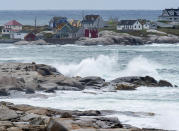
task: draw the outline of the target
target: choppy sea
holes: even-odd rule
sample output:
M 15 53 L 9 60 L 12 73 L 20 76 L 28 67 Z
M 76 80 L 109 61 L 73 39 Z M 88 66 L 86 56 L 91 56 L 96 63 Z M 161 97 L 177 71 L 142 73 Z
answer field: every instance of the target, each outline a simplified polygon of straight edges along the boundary
M 137 46 L 94 46 L 86 47 L 88 46 L 65 45 L 50 45 L 42 46 L 32 45 L 18 46 L 11 44 L 0 44 L 0 63 L 9 62 L 32 62 L 48 64 L 55 67 L 63 74 L 67 76 L 99 76 L 106 79 L 107 81 L 124 76 L 141 76 L 150 75 L 157 79 L 163 79 L 171 82 L 176 85 L 179 85 L 179 44 L 157 44 Z M 76 92 L 70 91 L 59 91 L 55 94 L 47 94 L 49 98 L 18 98 L 0 99 L 16 103 L 17 104 L 28 104 L 36 106 L 49 107 L 62 109 L 79 110 L 89 110 L 89 109 L 125 111 L 142 112 L 151 112 L 155 113 L 155 116 L 117 114 L 113 114 L 123 123 L 139 127 L 157 128 L 175 130 L 179 130 L 179 88 L 157 88 L 141 87 L 134 91 L 129 91 L 107 92 L 87 90 L 85 94 L 83 91 Z

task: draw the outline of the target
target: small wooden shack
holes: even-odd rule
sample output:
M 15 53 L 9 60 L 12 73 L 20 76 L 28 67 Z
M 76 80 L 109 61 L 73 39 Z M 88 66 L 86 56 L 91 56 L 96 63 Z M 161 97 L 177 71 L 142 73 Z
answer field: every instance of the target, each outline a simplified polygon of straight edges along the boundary
M 24 38 L 24 40 L 29 41 L 35 41 L 36 39 L 36 35 L 33 33 L 28 33 Z

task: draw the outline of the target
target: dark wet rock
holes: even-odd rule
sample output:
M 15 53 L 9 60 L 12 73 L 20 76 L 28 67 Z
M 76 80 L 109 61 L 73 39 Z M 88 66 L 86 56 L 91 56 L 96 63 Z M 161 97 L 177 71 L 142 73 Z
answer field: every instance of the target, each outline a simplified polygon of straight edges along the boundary
M 46 93 L 55 93 L 57 91 L 54 91 L 58 89 L 56 88 L 53 88 L 45 90 Z
M 27 88 L 25 92 L 27 94 L 34 94 L 35 92 L 33 88 Z
M 46 68 L 42 67 L 42 68 L 37 69 L 37 71 L 40 75 L 44 76 L 51 75 L 53 74 Z
M 52 119 L 51 118 L 47 126 L 46 130 L 49 131 L 70 131 L 63 126 L 63 125 L 56 121 Z
M 179 87 L 176 85 L 174 85 L 174 87 Z
M 101 112 L 97 110 L 88 110 L 88 111 L 74 112 L 73 113 L 74 115 L 81 116 L 101 116 Z
M 57 78 L 56 84 L 58 84 L 60 86 L 65 86 L 76 87 L 80 89 L 81 90 L 85 89 L 84 88 L 84 87 L 81 83 L 74 79 L 72 78 L 62 77 L 58 79 Z
M 155 87 L 163 87 L 164 84 L 168 85 L 168 86 L 172 87 L 173 86 L 168 83 L 170 82 L 165 81 L 161 80 L 163 81 L 159 81 L 159 82 L 152 77 L 148 76 L 142 77 L 136 76 L 133 76 L 129 77 L 121 77 L 116 79 L 110 82 L 113 84 L 119 84 L 124 82 L 127 83 L 135 85 L 136 87 L 140 86 Z
M 58 73 L 56 69 L 50 66 L 49 66 L 42 64 L 37 64 L 36 67 L 37 72 L 41 75 L 44 76 L 53 75 L 54 73 Z
M 9 94 L 6 89 L 0 89 L 0 96 L 8 96 Z
M 83 85 L 93 87 L 99 88 L 98 87 L 100 88 L 104 86 L 105 82 L 105 80 L 99 77 L 92 76 L 90 77 L 85 77 L 80 79 L 79 82 L 81 82 Z
M 65 112 L 61 114 L 61 118 L 72 118 L 72 114 L 68 112 Z
M 173 87 L 173 85 L 169 82 L 164 80 L 160 80 L 158 84 L 159 84 L 160 87 Z

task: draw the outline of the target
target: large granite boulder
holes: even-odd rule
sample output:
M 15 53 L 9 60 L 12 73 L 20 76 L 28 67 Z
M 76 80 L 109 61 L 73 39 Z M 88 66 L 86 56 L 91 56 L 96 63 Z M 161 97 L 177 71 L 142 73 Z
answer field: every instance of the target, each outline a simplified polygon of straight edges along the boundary
M 8 75 L 4 75 L 6 76 L 0 76 L 0 87 L 1 89 L 11 90 L 15 90 L 22 91 L 23 90 L 25 86 L 24 79 L 22 78 L 18 78 Z M 2 91 L 4 90 L 0 90 Z
M 13 110 L 12 110 L 7 107 L 3 105 L 0 105 L 0 121 L 3 121 L 10 120 L 18 118 L 18 114 Z
M 67 129 L 60 123 L 59 122 L 52 119 L 51 119 L 48 124 L 46 128 L 47 131 L 70 131 Z

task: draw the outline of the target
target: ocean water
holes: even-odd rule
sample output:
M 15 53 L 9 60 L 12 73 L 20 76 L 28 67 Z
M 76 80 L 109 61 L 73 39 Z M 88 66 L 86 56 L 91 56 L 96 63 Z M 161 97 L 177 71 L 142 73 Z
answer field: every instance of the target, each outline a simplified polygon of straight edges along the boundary
M 30 45 L 18 46 L 11 44 L 0 44 L 0 63 L 9 62 L 32 62 L 48 64 L 55 67 L 63 74 L 67 76 L 99 76 L 109 81 L 118 77 L 127 76 L 142 76 L 149 75 L 158 79 L 162 79 L 167 80 L 176 85 L 179 85 L 179 44 L 157 44 L 137 46 L 118 46 L 114 45 L 110 46 L 90 46 L 62 45 L 50 45 L 44 46 Z M 92 109 L 105 110 L 128 111 L 139 112 L 151 112 L 155 113 L 155 116 L 120 114 L 115 114 L 112 116 L 117 116 L 122 123 L 129 124 L 139 127 L 156 128 L 175 130 L 179 130 L 178 121 L 179 123 L 179 88 L 157 88 L 141 87 L 134 91 L 128 91 L 108 92 L 89 90 L 76 92 L 72 91 L 59 91 L 54 94 L 47 94 L 49 98 L 18 98 L 0 99 L 20 104 L 28 104 L 36 106 L 49 107 L 61 109 L 80 110 L 88 110 Z
M 37 25 L 47 25 L 50 20 L 53 16 L 65 16 L 70 19 L 77 19 L 81 20 L 83 17 L 83 15 L 92 14 L 98 14 L 100 15 L 105 19 L 103 20 L 107 20 L 111 18 L 125 19 L 140 19 L 157 20 L 158 16 L 161 15 L 161 10 L 83 10 L 85 11 L 79 10 L 38 10 L 39 11 L 25 10 L 13 11 L 3 10 L 5 11 L 0 11 L 0 25 L 4 25 L 7 22 L 13 19 L 14 19 L 18 20 L 21 24 L 26 25 L 34 25 L 34 21 L 36 16 L 37 18 Z

